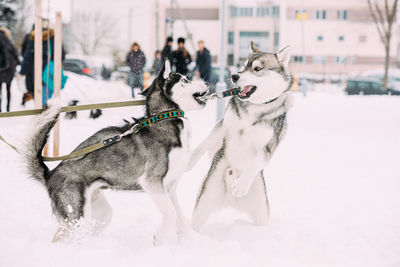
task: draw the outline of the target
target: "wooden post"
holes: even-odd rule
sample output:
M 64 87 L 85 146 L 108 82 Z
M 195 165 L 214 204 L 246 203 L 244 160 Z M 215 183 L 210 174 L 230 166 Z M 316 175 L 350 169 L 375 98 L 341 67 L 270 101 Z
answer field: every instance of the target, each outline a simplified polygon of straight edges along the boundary
M 41 0 L 35 0 L 35 18 L 34 41 L 34 96 L 35 108 L 42 108 L 42 66 L 43 62 L 42 57 L 43 50 L 42 43 L 42 5 Z M 47 157 L 47 144 L 44 148 L 43 153 Z
M 62 57 L 62 31 L 61 12 L 56 12 L 56 19 L 54 41 L 54 90 L 53 97 L 59 97 L 61 88 L 61 79 Z M 59 143 L 60 121 L 58 120 L 54 128 L 54 148 L 53 153 L 54 157 L 59 156 Z
M 42 11 L 41 0 L 35 0 L 35 18 L 34 41 L 34 96 L 35 108 L 42 108 Z

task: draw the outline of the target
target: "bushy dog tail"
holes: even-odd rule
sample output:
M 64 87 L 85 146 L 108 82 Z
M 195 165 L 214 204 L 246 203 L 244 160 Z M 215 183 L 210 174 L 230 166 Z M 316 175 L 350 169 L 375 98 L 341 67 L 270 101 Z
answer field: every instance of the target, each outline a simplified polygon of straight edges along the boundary
M 49 136 L 49 133 L 54 126 L 59 116 L 60 112 L 60 103 L 59 98 L 49 100 L 48 104 L 42 113 L 36 116 L 33 122 L 33 129 L 28 137 L 24 147 L 22 151 L 21 151 L 24 158 L 28 173 L 31 177 L 45 185 L 46 182 L 46 177 L 49 171 L 48 167 L 44 164 L 42 156 L 42 151 L 46 143 Z

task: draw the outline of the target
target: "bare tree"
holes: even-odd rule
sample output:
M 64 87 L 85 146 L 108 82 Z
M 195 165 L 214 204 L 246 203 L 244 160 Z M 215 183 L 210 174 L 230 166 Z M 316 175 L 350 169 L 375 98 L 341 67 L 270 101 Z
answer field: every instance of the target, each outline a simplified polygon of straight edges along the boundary
M 384 46 L 385 52 L 385 70 L 383 84 L 383 90 L 387 90 L 388 80 L 388 70 L 390 62 L 390 43 L 392 35 L 392 27 L 394 22 L 395 22 L 397 10 L 397 6 L 398 0 L 392 0 L 390 6 L 387 0 L 384 1 L 384 7 L 377 2 L 383 3 L 379 0 L 367 0 L 369 8 L 374 22 L 376 26 L 381 40 Z
M 101 11 L 86 12 L 78 11 L 80 12 L 75 12 L 73 20 L 74 25 L 73 26 L 74 30 L 73 31 L 74 42 L 81 48 L 83 54 L 87 55 L 94 54 L 99 47 L 106 41 L 114 36 L 114 31 L 115 19 L 112 17 L 101 12 Z
M 27 20 L 29 20 L 29 18 L 32 8 L 28 1 L 24 0 L 17 0 L 16 3 L 17 22 L 16 23 L 12 29 L 13 37 L 15 44 L 18 48 L 20 48 L 24 39 L 24 38 L 27 33 Z

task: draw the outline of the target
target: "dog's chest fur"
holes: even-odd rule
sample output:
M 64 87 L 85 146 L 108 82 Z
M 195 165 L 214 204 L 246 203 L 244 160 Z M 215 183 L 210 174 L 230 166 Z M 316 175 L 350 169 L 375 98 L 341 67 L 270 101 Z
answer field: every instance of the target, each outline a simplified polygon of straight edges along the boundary
M 239 168 L 247 168 L 257 163 L 254 161 L 263 161 L 268 160 L 273 151 L 268 151 L 268 147 L 273 145 L 273 150 L 279 142 L 280 137 L 286 126 L 285 115 L 287 109 L 285 106 L 285 101 L 281 101 L 273 105 L 250 105 L 245 103 L 241 103 L 240 100 L 231 100 L 225 114 L 222 126 L 227 129 L 225 137 L 226 141 L 226 156 L 232 165 Z M 282 119 L 282 126 L 278 130 L 275 124 Z
M 173 167 L 174 168 L 169 168 L 169 170 L 177 169 L 177 171 L 183 171 L 185 167 L 186 168 L 190 153 L 189 140 L 191 127 L 190 129 L 190 122 L 186 119 L 182 119 L 183 123 L 183 129 L 180 134 L 180 140 L 182 145 L 183 146 L 172 149 L 168 156 L 169 158 L 169 166 Z
M 223 127 L 227 127 L 228 131 L 226 137 L 227 141 L 226 154 L 230 162 L 237 167 L 247 167 L 242 165 L 248 165 L 247 160 L 263 157 L 264 152 L 264 148 L 273 136 L 273 131 L 272 127 L 263 123 L 253 125 L 259 115 L 262 111 L 262 109 L 249 109 L 247 113 L 242 113 L 240 118 L 233 110 L 228 109 L 224 119 Z

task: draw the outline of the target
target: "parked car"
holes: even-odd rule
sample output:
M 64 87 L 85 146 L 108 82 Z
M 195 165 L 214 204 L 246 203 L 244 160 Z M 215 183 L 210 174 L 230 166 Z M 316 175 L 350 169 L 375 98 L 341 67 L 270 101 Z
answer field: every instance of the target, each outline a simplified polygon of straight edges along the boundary
M 362 94 L 367 95 L 380 95 L 385 94 L 396 95 L 400 95 L 400 91 L 396 90 L 392 88 L 387 88 L 387 90 L 383 91 L 382 87 L 382 83 L 380 80 L 376 79 L 370 79 L 359 77 L 361 78 L 351 78 L 347 80 L 345 91 L 348 95 Z
M 66 71 L 68 71 L 82 75 L 83 75 L 94 78 L 92 69 L 88 67 L 87 63 L 85 61 L 78 59 L 65 59 L 63 63 L 63 69 Z

